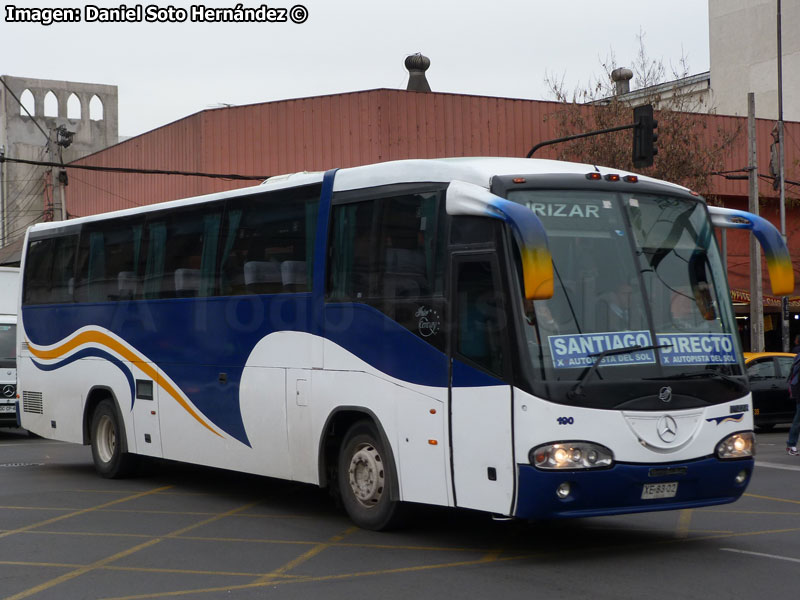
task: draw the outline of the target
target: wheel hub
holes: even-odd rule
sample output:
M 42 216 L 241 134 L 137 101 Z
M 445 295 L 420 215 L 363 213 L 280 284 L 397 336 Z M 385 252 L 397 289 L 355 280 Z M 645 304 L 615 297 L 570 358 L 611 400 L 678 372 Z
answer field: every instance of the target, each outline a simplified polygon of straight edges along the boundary
M 349 482 L 354 495 L 360 504 L 366 507 L 373 507 L 378 503 L 383 493 L 385 480 L 383 463 L 379 454 L 374 446 L 367 444 L 363 444 L 357 448 L 350 461 L 349 476 Z
M 113 457 L 116 447 L 116 435 L 113 423 L 110 417 L 104 415 L 101 419 L 97 429 L 98 441 L 97 447 L 100 458 L 104 463 L 110 462 Z

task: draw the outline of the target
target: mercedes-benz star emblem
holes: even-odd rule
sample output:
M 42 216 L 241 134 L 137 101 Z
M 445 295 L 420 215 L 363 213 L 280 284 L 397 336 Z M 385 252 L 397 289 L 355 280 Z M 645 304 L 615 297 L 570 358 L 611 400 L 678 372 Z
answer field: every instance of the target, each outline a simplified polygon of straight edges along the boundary
M 12 385 L 5 385 L 2 389 L 2 395 L 7 398 L 11 398 L 14 397 L 16 391 L 14 386 Z
M 660 418 L 657 423 L 657 434 L 662 441 L 666 443 L 671 443 L 677 438 L 678 427 L 675 419 L 668 415 L 665 415 Z
M 672 389 L 668 386 L 660 388 L 658 397 L 662 402 L 667 403 L 671 402 L 672 396 Z

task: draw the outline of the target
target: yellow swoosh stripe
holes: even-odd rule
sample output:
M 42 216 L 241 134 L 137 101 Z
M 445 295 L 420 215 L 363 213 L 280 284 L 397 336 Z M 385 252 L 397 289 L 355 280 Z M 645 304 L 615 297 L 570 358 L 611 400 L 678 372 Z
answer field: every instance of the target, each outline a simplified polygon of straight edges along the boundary
M 133 364 L 152 379 L 173 398 L 196 420 L 207 429 L 219 437 L 223 437 L 205 422 L 170 383 L 161 379 L 154 368 L 117 340 L 101 332 L 89 330 L 82 333 L 58 347 L 48 350 L 40 350 L 36 348 L 28 341 L 30 351 L 33 355 L 42 360 L 47 360 L 59 358 L 74 349 L 84 344 L 93 343 L 104 346 L 112 350 Z

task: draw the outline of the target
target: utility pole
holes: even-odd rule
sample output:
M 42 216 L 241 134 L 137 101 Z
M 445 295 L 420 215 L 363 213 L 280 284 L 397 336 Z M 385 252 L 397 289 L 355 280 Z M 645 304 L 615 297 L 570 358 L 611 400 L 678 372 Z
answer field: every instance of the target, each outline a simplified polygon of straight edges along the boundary
M 780 231 L 784 241 L 787 242 L 786 229 L 785 202 L 784 139 L 783 104 L 782 49 L 781 0 L 777 0 L 777 62 L 778 84 L 778 119 L 779 171 L 780 209 Z M 781 331 L 782 347 L 784 352 L 789 352 L 790 347 L 788 296 L 781 296 Z
M 764 352 L 764 333 L 763 310 L 761 252 L 756 238 L 751 233 L 749 237 L 750 247 L 750 352 Z M 748 95 L 748 155 L 749 203 L 748 210 L 755 215 L 759 214 L 757 158 L 755 107 L 755 94 L 751 91 Z
M 58 171 L 56 168 L 51 168 L 50 173 L 52 187 L 51 189 L 52 215 L 52 220 L 55 221 L 61 220 L 60 196 L 57 197 L 59 188 Z M 56 130 L 50 130 L 50 137 L 48 144 L 49 155 L 51 162 L 57 162 L 57 134 Z
M 7 213 L 5 187 L 5 179 L 4 175 L 5 167 L 5 162 L 0 162 L 0 247 L 4 247 L 6 244 L 6 223 Z M 5 158 L 5 147 L 0 145 L 0 157 Z

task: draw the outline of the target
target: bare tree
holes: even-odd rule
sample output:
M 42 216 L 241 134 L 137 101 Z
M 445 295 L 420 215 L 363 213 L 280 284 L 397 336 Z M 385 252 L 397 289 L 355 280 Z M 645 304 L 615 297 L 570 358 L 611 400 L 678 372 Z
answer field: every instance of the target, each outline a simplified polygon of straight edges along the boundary
M 555 146 L 559 159 L 607 166 L 630 171 L 641 171 L 645 174 L 683 185 L 708 197 L 711 186 L 712 173 L 722 168 L 724 157 L 740 134 L 740 129 L 708 131 L 708 123 L 702 113 L 713 112 L 705 104 L 705 97 L 686 83 L 690 68 L 685 57 L 670 69 L 672 84 L 665 83 L 667 70 L 662 61 L 650 59 L 645 51 L 644 34 L 640 32 L 638 53 L 632 65 L 635 90 L 618 96 L 610 74 L 618 66 L 613 52 L 601 63 L 604 76 L 584 87 L 576 87 L 571 93 L 566 90 L 563 80 L 547 73 L 545 80 L 552 94 L 563 106 L 548 117 L 555 120 L 558 137 L 633 123 L 633 106 L 651 104 L 655 107 L 658 124 L 658 153 L 651 168 L 635 169 L 632 162 L 631 130 L 627 130 L 573 141 Z

